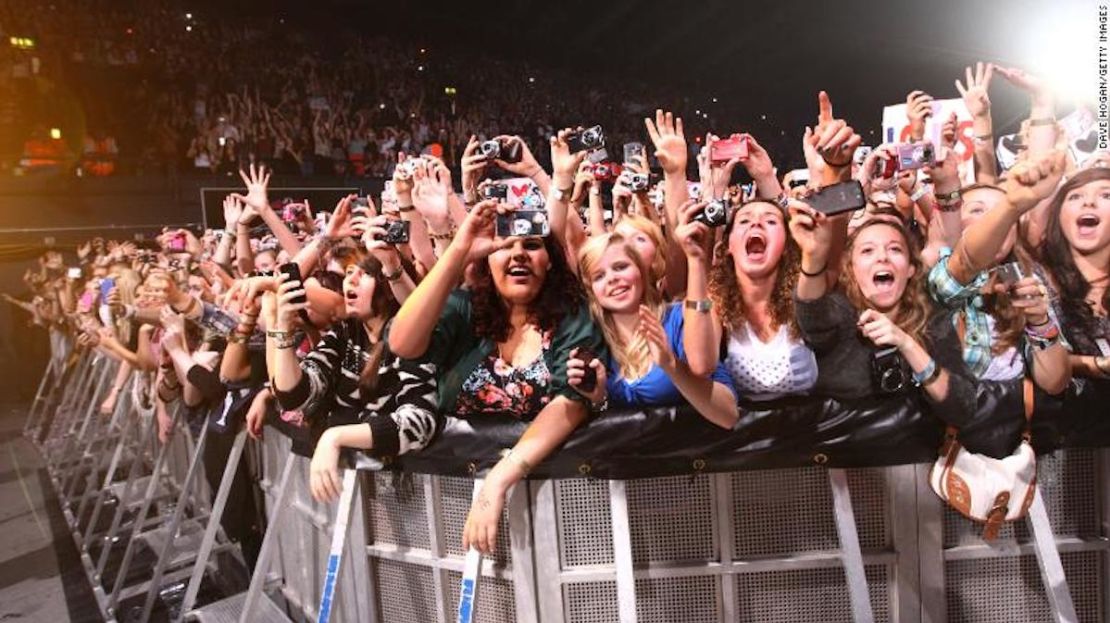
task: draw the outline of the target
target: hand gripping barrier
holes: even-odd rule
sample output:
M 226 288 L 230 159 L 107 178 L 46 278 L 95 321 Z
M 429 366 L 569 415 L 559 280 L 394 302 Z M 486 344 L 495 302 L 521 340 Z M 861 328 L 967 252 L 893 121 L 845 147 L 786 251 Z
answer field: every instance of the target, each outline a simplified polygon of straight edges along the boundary
M 269 428 L 260 444 L 237 432 L 218 488 L 209 492 L 200 458 L 210 441 L 187 426 L 184 411 L 174 411 L 170 442 L 158 443 L 156 416 L 141 392 L 145 381 L 135 373 L 109 416 L 98 411 L 116 366 L 94 355 L 52 357 L 29 413 L 26 434 L 38 442 L 105 620 L 281 621 L 740 621 L 1110 621 L 1110 466 L 1106 384 L 1082 383 L 1062 398 L 1038 396 L 1033 439 L 1040 454 L 1039 493 L 1027 521 L 1006 527 L 993 545 L 980 541 L 978 528 L 942 505 L 927 487 L 927 465 L 939 447 L 940 425 L 913 402 L 845 405 L 818 401 L 784 403 L 772 409 L 746 409 L 733 431 L 719 431 L 683 410 L 604 414 L 587 424 L 508 495 L 494 554 L 484 558 L 461 549 L 461 529 L 481 475 L 522 431 L 522 423 L 499 419 L 448 420 L 439 438 L 426 450 L 383 465 L 352 454 L 343 475 L 343 491 L 338 505 L 319 505 L 308 495 L 308 459 L 292 451 L 305 443 Z M 267 529 L 247 584 L 244 557 L 219 522 L 227 507 L 241 502 L 229 494 L 242 456 L 246 456 L 265 504 Z M 981 453 L 1005 454 L 1021 430 L 1019 395 L 1004 384 L 985 384 L 979 390 L 980 416 L 962 431 L 964 444 Z

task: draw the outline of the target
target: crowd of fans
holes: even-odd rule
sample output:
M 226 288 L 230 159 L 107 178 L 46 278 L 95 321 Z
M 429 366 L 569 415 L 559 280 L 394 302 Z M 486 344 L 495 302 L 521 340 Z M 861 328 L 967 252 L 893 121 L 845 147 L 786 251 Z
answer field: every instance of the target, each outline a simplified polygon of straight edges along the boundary
M 392 96 L 383 112 L 357 109 L 342 71 L 320 72 L 311 61 L 300 67 L 311 79 L 266 95 L 249 87 L 204 100 L 162 95 L 157 114 L 197 124 L 196 150 L 210 148 L 214 132 L 258 156 L 239 173 L 246 190 L 226 196 L 223 228 L 203 232 L 165 231 L 154 248 L 97 239 L 78 247 L 75 259 L 51 251 L 25 279 L 35 298 L 16 302 L 53 330 L 124 362 L 115 389 L 135 370 L 152 389 L 166 434 L 168 405 L 180 400 L 199 418 L 225 412 L 227 391 L 247 392 L 238 416 L 256 437 L 267 422 L 314 432 L 311 490 L 322 501 L 338 495 L 337 460 L 343 447 L 381 459 L 419 451 L 434 439 L 445 417 L 513 416 L 528 423 L 527 431 L 490 471 L 468 517 L 463 541 L 485 552 L 492 548 L 506 489 L 551 454 L 582 422 L 611 410 L 687 404 L 726 433 L 751 405 L 785 397 L 808 396 L 847 401 L 913 394 L 938 421 L 960 428 L 974 419 L 976 384 L 1027 378 L 1053 396 L 1078 383 L 1106 384 L 1110 371 L 1110 156 L 1102 152 L 1081 163 L 1063 150 L 1051 92 L 1019 70 L 980 64 L 958 84 L 974 127 L 973 184 L 960 179 L 954 119 L 946 120 L 938 145 L 924 141 L 928 95 L 909 95 L 910 143 L 863 148 L 860 133 L 836 116 L 825 93 L 798 150 L 807 167 L 781 172 L 757 136 L 707 137 L 696 151 L 681 119 L 660 109 L 641 121 L 640 144 L 614 139 L 605 116 L 600 131 L 610 153 L 625 156 L 619 175 L 594 164 L 598 128 L 561 128 L 544 143 L 544 160 L 536 158 L 538 140 L 550 132 L 541 120 L 527 137 L 499 133 L 538 118 L 536 109 L 503 101 L 486 120 L 450 126 L 441 156 L 393 154 L 436 138 L 437 125 L 402 119 L 414 102 Z M 392 174 L 382 197 L 344 197 L 331 213 L 315 214 L 304 204 L 271 207 L 267 184 L 287 151 L 322 146 L 347 154 L 363 150 L 362 166 Z M 1028 92 L 1032 103 L 1017 164 L 1003 172 L 995 161 L 988 89 L 1000 79 Z M 499 178 L 530 179 L 537 190 L 520 199 Z M 310 114 L 292 112 L 307 97 L 327 102 Z M 738 166 L 754 181 L 750 186 L 729 183 Z M 455 119 L 471 119 L 469 103 Z M 699 174 L 688 180 L 688 160 Z
M 638 128 L 629 121 L 646 112 L 645 102 L 672 107 L 680 103 L 606 77 L 601 88 L 581 88 L 587 74 L 532 67 L 464 50 L 445 50 L 396 39 L 362 34 L 354 26 L 341 24 L 315 35 L 271 13 L 245 20 L 211 19 L 185 11 L 180 2 L 161 0 L 128 10 L 112 2 L 93 11 L 58 0 L 49 6 L 0 19 L 10 33 L 35 35 L 36 50 L 23 53 L 9 49 L 0 54 L 0 69 L 6 83 L 21 84 L 10 75 L 31 76 L 30 57 L 42 58 L 40 72 L 53 77 L 80 100 L 88 126 L 77 162 L 85 173 L 116 173 L 116 166 L 94 170 L 85 163 L 123 158 L 137 172 L 187 172 L 231 174 L 252 162 L 266 162 L 279 174 L 389 177 L 398 153 L 430 153 L 455 163 L 471 134 L 486 138 L 502 134 L 520 135 L 547 165 L 544 145 L 559 124 L 587 116 L 604 125 L 613 138 L 631 137 Z M 35 137 L 20 137 L 37 141 L 51 126 L 40 118 Z M 39 100 L 26 99 L 24 108 L 39 109 Z

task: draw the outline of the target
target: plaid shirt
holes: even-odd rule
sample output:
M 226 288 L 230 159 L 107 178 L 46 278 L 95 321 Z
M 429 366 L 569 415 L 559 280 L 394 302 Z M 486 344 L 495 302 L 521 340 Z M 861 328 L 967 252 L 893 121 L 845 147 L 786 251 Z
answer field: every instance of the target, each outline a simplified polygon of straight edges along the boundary
M 982 271 L 966 285 L 960 283 L 949 273 L 948 262 L 953 249 L 945 247 L 940 250 L 940 259 L 929 273 L 927 281 L 930 296 L 944 308 L 962 313 L 965 319 L 965 332 L 963 336 L 963 357 L 970 370 L 978 377 L 982 376 L 990 366 L 992 355 L 991 347 L 992 339 L 989 321 L 989 314 L 984 311 L 981 292 L 989 278 L 989 271 Z M 954 313 L 953 322 L 958 323 L 959 315 Z

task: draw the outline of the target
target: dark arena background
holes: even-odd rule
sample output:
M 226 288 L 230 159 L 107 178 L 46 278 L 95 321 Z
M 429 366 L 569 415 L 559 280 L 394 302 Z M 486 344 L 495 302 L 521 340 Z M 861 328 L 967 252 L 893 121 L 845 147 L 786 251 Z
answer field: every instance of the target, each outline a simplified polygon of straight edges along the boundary
M 449 2 L 130 0 L 0 0 L 0 560 L 0 621 L 745 622 L 1110 622 L 1110 9 L 1098 0 L 879 2 Z

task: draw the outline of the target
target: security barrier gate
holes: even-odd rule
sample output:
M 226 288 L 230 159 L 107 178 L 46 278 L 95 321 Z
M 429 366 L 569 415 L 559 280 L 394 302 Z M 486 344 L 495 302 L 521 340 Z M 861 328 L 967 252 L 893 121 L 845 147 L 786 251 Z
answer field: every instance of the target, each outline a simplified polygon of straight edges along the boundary
M 239 435 L 235 447 L 253 457 L 256 480 L 264 496 L 269 528 L 248 584 L 242 556 L 218 526 L 227 499 L 225 488 L 209 492 L 199 460 L 205 435 L 194 436 L 178 413 L 169 442 L 158 443 L 155 416 L 136 373 L 109 417 L 97 411 L 116 366 L 94 355 L 71 359 L 53 358 L 29 414 L 26 435 L 38 441 L 103 616 L 106 620 L 293 621 L 450 622 L 465 616 L 478 622 L 573 623 L 621 621 L 815 621 L 969 622 L 1110 621 L 1110 540 L 1110 457 L 1106 450 L 1070 450 L 1043 457 L 1039 465 L 1040 498 L 1029 521 L 1006 528 L 994 544 L 983 542 L 976 526 L 944 507 L 927 486 L 927 465 L 837 470 L 815 467 L 614 481 L 585 478 L 526 481 L 511 490 L 499 531 L 497 551 L 481 563 L 479 576 L 462 586 L 467 554 L 461 547 L 461 532 L 474 490 L 473 479 L 359 469 L 344 476 L 347 516 L 337 515 L 344 505 L 318 505 L 308 493 L 308 460 L 291 453 L 289 440 L 269 428 L 260 444 Z

